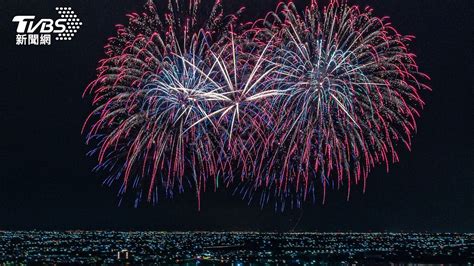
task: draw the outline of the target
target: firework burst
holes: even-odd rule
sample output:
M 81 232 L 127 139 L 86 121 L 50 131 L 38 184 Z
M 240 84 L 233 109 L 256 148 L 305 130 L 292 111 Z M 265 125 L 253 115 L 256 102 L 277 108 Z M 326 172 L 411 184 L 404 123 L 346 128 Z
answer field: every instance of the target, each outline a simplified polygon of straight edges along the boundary
M 387 18 L 374 17 L 370 8 L 361 11 L 357 6 L 347 5 L 345 1 L 333 1 L 322 9 L 313 1 L 301 15 L 293 4 L 280 4 L 276 12 L 269 14 L 258 29 L 260 39 L 273 38 L 274 47 L 267 60 L 277 66 L 270 82 L 282 93 L 272 101 L 275 127 L 267 137 L 265 151 L 259 154 L 263 165 L 254 166 L 258 173 L 237 188 L 251 200 L 256 192 L 261 192 L 260 201 L 263 205 L 273 196 L 282 203 L 299 206 L 310 194 L 314 201 L 316 191 L 320 191 L 324 203 L 327 187 L 347 186 L 347 197 L 349 198 L 351 186 L 362 182 L 364 192 L 368 174 L 375 165 L 384 163 L 388 171 L 390 163 L 398 162 L 397 143 L 401 142 L 410 150 L 411 137 L 416 130 L 416 118 L 424 104 L 419 95 L 420 91 L 429 88 L 417 80 L 429 78 L 419 71 L 414 59 L 416 55 L 409 53 L 407 45 L 413 37 L 400 35 L 390 24 Z
M 155 5 L 150 1 L 146 6 L 146 11 L 141 14 L 129 14 L 129 26 L 117 25 L 117 37 L 110 38 L 106 47 L 107 58 L 100 61 L 98 69 L 98 77 L 89 86 L 85 92 L 92 92 L 95 109 L 90 115 L 85 125 L 91 124 L 87 139 L 98 147 L 90 152 L 98 155 L 99 163 L 96 169 L 105 169 L 111 173 L 104 183 L 110 185 L 115 182 L 121 182 L 120 196 L 132 187 L 137 193 L 137 204 L 144 196 L 149 201 L 157 202 L 159 189 L 163 189 L 166 196 L 171 197 L 175 191 L 183 191 L 186 184 L 196 189 L 198 196 L 205 187 L 207 178 L 215 175 L 218 168 L 213 145 L 212 135 L 207 133 L 214 129 L 208 113 L 223 96 L 217 92 L 222 90 L 213 79 L 215 64 L 207 60 L 211 45 L 218 46 L 231 24 L 235 22 L 236 15 L 223 17 L 220 1 L 216 1 L 209 13 L 208 20 L 203 22 L 196 16 L 200 10 L 200 1 L 170 1 L 167 8 L 168 12 L 162 18 L 158 15 Z
M 199 15 L 200 1 L 170 1 L 162 20 L 151 1 L 143 14 L 131 14 L 128 26 L 118 26 L 118 36 L 110 39 L 106 49 L 107 58 L 100 62 L 97 79 L 91 83 L 86 92 L 92 92 L 95 109 L 88 118 L 89 132 L 86 137 L 97 148 L 91 151 L 99 157 L 98 168 L 111 172 L 105 183 L 121 182 L 121 196 L 131 187 L 138 193 L 137 199 L 156 202 L 160 188 L 168 198 L 190 186 L 196 191 L 198 198 L 210 183 L 216 190 L 221 176 L 225 185 L 249 201 L 257 199 L 262 206 L 272 200 L 283 210 L 286 205 L 299 207 L 309 198 L 315 201 L 318 195 L 325 201 L 327 188 L 346 187 L 348 199 L 353 185 L 362 184 L 365 191 L 368 174 L 377 164 L 389 165 L 398 161 L 397 145 L 401 143 L 410 150 L 412 136 L 416 130 L 416 118 L 424 105 L 419 92 L 430 88 L 419 81 L 429 79 L 417 67 L 414 54 L 409 52 L 408 44 L 413 37 L 399 34 L 386 18 L 377 18 L 369 7 L 362 10 L 343 1 L 332 0 L 327 6 L 320 7 L 315 0 L 300 14 L 293 3 L 280 3 L 276 11 L 253 23 L 236 23 L 241 10 L 234 15 L 224 16 L 220 2 L 216 0 L 208 15 Z

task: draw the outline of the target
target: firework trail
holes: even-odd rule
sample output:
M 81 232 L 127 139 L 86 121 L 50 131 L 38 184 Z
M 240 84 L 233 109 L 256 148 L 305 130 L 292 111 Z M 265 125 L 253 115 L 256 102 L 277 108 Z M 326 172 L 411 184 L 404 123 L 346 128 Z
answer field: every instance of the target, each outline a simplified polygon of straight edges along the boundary
M 258 200 L 262 206 L 273 200 L 276 208 L 298 207 L 309 198 L 314 202 L 318 194 L 324 203 L 327 188 L 347 187 L 347 198 L 353 185 L 362 184 L 365 191 L 368 174 L 377 164 L 389 165 L 398 161 L 397 147 L 399 143 L 410 149 L 412 136 L 416 130 L 416 118 L 424 105 L 419 92 L 429 88 L 420 81 L 429 78 L 418 70 L 414 56 L 406 47 L 413 37 L 400 35 L 390 24 L 387 17 L 376 18 L 370 8 L 362 10 L 343 1 L 332 0 L 327 6 L 321 7 L 314 0 L 301 14 L 292 3 L 280 3 L 275 11 L 252 23 L 237 23 L 242 10 L 224 17 L 220 1 L 216 1 L 207 15 L 200 14 L 200 1 L 180 1 L 170 0 L 163 20 L 150 1 L 144 14 L 131 14 L 128 26 L 118 26 L 117 37 L 110 38 L 106 50 L 107 58 L 100 62 L 97 79 L 91 83 L 86 92 L 92 92 L 94 109 L 86 123 L 89 129 L 86 139 L 96 147 L 91 153 L 98 155 L 99 163 L 96 169 L 104 169 L 110 173 L 105 183 L 121 182 L 120 196 L 132 188 L 137 194 L 137 202 L 143 198 L 156 203 L 160 189 L 168 198 L 190 186 L 196 191 L 199 206 L 200 196 L 209 184 L 216 190 L 221 178 L 227 188 L 249 201 Z

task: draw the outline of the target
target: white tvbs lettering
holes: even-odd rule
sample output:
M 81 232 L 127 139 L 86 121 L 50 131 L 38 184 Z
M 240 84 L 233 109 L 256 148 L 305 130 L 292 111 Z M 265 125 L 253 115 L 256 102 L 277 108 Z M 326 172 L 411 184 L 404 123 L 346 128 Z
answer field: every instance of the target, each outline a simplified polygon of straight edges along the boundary
M 15 16 L 12 21 L 18 23 L 17 28 L 17 33 L 36 33 L 39 29 L 39 33 L 63 33 L 66 29 L 66 25 L 67 19 L 58 19 L 54 20 L 50 19 L 41 19 L 35 23 L 35 16 L 27 15 L 22 15 L 20 16 Z

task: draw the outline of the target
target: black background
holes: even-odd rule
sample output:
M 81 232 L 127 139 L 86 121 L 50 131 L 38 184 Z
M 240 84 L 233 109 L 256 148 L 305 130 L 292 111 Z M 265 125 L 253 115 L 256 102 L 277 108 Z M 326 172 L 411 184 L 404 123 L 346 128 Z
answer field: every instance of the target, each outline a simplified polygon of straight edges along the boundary
M 204 194 L 200 213 L 192 192 L 161 203 L 156 207 L 146 206 L 138 209 L 117 206 L 116 191 L 101 186 L 102 176 L 90 173 L 95 161 L 85 155 L 88 149 L 80 132 L 82 124 L 90 109 L 89 99 L 80 98 L 85 87 L 94 77 L 97 62 L 103 55 L 103 46 L 107 37 L 115 34 L 114 24 L 127 22 L 125 13 L 141 11 L 144 1 L 83 0 L 79 1 L 0 1 L 0 54 L 0 141 L 0 229 L 112 229 L 135 230 L 290 230 L 296 226 L 296 230 L 343 231 L 474 231 L 473 200 L 472 90 L 473 84 L 472 53 L 473 43 L 472 20 L 472 0 L 348 0 L 362 6 L 369 5 L 375 8 L 375 14 L 379 16 L 389 15 L 395 27 L 403 34 L 412 34 L 417 37 L 411 47 L 417 55 L 421 70 L 431 76 L 432 93 L 423 92 L 427 105 L 418 124 L 418 134 L 414 137 L 413 152 L 400 152 L 401 162 L 391 167 L 387 174 L 383 166 L 377 167 L 369 176 L 367 193 L 363 195 L 360 187 L 353 191 L 349 202 L 345 201 L 346 190 L 330 191 L 326 204 L 306 204 L 304 211 L 298 210 L 276 213 L 270 205 L 262 210 L 256 205 L 249 206 L 237 198 L 222 192 Z M 10 22 L 14 16 L 33 14 L 39 17 L 56 17 L 55 6 L 71 6 L 84 23 L 72 41 L 54 42 L 50 47 L 15 46 L 16 23 Z M 276 7 L 276 0 L 254 0 L 250 1 L 223 0 L 225 6 L 231 9 L 247 5 L 246 18 L 253 20 Z

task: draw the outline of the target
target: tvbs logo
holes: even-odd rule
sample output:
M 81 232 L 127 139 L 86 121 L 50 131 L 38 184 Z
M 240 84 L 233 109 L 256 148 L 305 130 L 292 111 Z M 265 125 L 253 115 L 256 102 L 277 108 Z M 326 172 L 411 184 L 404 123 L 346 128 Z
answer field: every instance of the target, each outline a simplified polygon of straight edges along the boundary
M 71 7 L 55 7 L 60 17 L 54 20 L 49 18 L 43 18 L 39 19 L 33 15 L 21 15 L 15 16 L 11 21 L 17 23 L 16 45 L 51 45 L 52 38 L 57 41 L 70 41 L 75 35 L 82 25 L 82 22 L 74 12 Z

